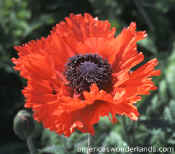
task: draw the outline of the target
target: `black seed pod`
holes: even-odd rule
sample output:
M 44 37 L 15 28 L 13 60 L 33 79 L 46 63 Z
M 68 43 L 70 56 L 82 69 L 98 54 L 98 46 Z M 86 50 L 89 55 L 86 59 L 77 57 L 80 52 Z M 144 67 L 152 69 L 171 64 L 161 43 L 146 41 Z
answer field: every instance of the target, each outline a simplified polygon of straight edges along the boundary
M 78 55 L 71 57 L 65 67 L 65 76 L 66 78 L 69 82 L 69 86 L 77 93 L 82 93 L 84 90 L 89 91 L 90 85 L 94 83 L 96 83 L 99 89 L 101 89 L 108 90 L 109 88 L 112 84 L 112 70 L 111 65 L 107 62 L 109 61 L 105 60 L 100 56 L 96 54 L 86 54 L 84 55 Z

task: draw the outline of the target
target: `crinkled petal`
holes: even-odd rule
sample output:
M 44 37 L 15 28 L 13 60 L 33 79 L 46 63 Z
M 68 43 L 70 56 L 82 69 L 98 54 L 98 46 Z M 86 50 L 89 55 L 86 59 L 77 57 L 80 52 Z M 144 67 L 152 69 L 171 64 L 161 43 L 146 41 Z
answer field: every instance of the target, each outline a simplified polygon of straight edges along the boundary
M 110 23 L 107 21 L 101 21 L 96 18 L 94 18 L 89 14 L 85 13 L 84 16 L 83 16 L 79 14 L 77 15 L 71 14 L 69 18 L 65 18 L 66 22 L 62 22 L 56 25 L 56 26 L 52 31 L 53 35 L 55 33 L 61 37 L 69 46 L 76 54 L 91 53 L 99 53 L 106 58 L 110 57 L 112 53 L 110 45 L 108 45 L 108 52 L 100 47 L 102 42 L 107 44 L 111 44 L 111 42 L 114 38 L 115 31 L 115 27 L 111 29 Z M 102 46 L 105 47 L 105 46 L 106 45 Z
M 63 72 L 65 63 L 66 63 L 67 59 L 71 57 L 76 54 L 70 49 L 70 48 L 64 41 L 64 40 L 60 38 L 57 34 L 53 33 L 55 34 L 50 35 L 46 38 L 42 38 L 41 40 L 34 41 L 30 41 L 30 42 L 21 46 L 15 46 L 15 48 L 18 52 L 18 54 L 19 58 L 12 58 L 12 62 L 17 66 L 13 67 L 17 70 L 20 70 L 21 75 L 26 78 L 26 75 L 29 74 L 26 70 L 26 65 L 30 67 L 29 65 L 31 64 L 33 65 L 38 65 L 36 64 L 40 63 L 39 69 L 43 69 L 45 65 L 48 72 L 50 70 L 47 68 L 47 64 L 48 65 L 54 66 L 52 65 L 54 64 L 55 69 L 60 72 Z M 41 63 L 40 60 L 39 60 L 41 57 Z M 50 63 L 47 62 L 51 61 L 50 62 Z
M 85 133 L 90 132 L 93 136 L 94 134 L 94 127 L 93 129 L 94 124 L 98 123 L 98 122 L 102 116 L 108 116 L 109 118 L 113 123 L 117 121 L 115 115 L 117 114 L 121 115 L 125 115 L 132 119 L 132 120 L 136 120 L 139 114 L 135 106 L 125 102 L 118 103 L 118 102 L 113 100 L 112 95 L 109 94 L 102 90 L 99 90 L 97 86 L 95 84 L 91 86 L 91 88 L 90 92 L 84 92 L 84 94 L 85 100 L 81 100 L 77 98 L 71 98 L 68 102 L 68 97 L 66 101 L 65 97 L 58 101 L 64 100 L 65 102 L 62 102 L 61 105 L 64 109 L 63 108 L 64 113 L 60 114 L 60 110 L 55 110 L 54 114 L 57 118 L 56 122 L 57 126 L 56 132 L 60 134 L 64 133 L 65 136 L 69 136 L 77 129 Z M 112 116 L 111 118 L 110 116 L 110 112 Z
M 71 14 L 69 18 L 65 18 L 66 22 L 63 22 L 63 21 L 56 25 L 57 26 L 53 28 L 53 32 L 58 34 L 63 38 L 65 39 L 68 44 L 70 44 L 71 48 L 74 44 L 74 42 L 80 41 L 84 42 L 87 38 L 92 37 L 100 37 L 104 38 L 109 39 L 113 38 L 115 33 L 115 28 L 112 28 L 111 30 L 111 26 L 109 22 L 107 21 L 101 21 L 97 19 L 99 18 L 93 18 L 90 14 L 86 13 L 85 13 L 83 17 L 81 14 L 76 15 L 72 14 Z
M 154 84 L 151 80 L 151 77 L 154 76 L 159 76 L 160 74 L 160 70 L 155 70 L 154 68 L 158 63 L 157 59 L 152 59 L 142 66 L 136 70 L 127 74 L 127 78 L 126 80 L 122 80 L 120 76 L 114 76 L 114 79 L 115 77 L 117 81 L 116 82 L 114 85 L 114 90 L 115 96 L 114 94 L 115 99 L 119 99 L 121 97 L 126 98 L 126 101 L 129 101 L 130 103 L 134 103 L 137 101 L 141 100 L 141 95 L 148 95 L 150 92 L 150 90 L 156 90 L 156 86 Z
M 147 36 L 145 31 L 140 31 L 136 32 L 136 25 L 135 23 L 131 23 L 129 27 L 124 29 L 123 30 L 123 31 L 117 36 L 115 44 L 116 44 L 115 49 L 116 53 L 115 51 L 113 55 L 111 55 L 112 62 L 111 60 L 112 66 L 114 71 L 117 72 L 123 69 L 127 66 L 130 69 L 138 64 L 142 61 L 143 61 L 144 57 L 143 57 L 142 53 L 138 53 L 137 49 L 137 45 L 136 43 L 140 40 L 144 39 Z

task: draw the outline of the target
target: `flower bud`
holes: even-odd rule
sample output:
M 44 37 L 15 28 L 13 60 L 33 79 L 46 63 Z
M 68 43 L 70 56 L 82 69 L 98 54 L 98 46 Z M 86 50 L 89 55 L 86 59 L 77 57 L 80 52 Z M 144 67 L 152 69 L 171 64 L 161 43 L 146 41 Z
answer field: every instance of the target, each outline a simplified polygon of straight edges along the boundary
M 32 135 L 35 129 L 35 121 L 33 120 L 32 113 L 29 112 L 25 110 L 22 110 L 18 112 L 15 117 L 13 123 L 13 128 L 15 133 L 20 139 L 24 140 L 28 138 L 28 137 Z

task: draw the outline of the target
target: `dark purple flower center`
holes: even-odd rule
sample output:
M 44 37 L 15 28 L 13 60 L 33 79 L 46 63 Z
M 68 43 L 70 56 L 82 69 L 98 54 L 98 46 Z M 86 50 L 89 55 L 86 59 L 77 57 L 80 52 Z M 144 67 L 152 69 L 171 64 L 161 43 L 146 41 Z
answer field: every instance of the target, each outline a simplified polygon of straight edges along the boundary
M 94 83 L 96 83 L 99 89 L 108 90 L 110 86 L 111 88 L 112 82 L 112 70 L 111 66 L 108 62 L 108 61 L 104 59 L 100 56 L 96 54 L 86 54 L 82 55 L 77 55 L 70 58 L 69 59 L 65 67 L 65 76 L 69 83 L 68 85 L 77 93 L 82 93 L 83 90 L 89 91 L 90 85 Z

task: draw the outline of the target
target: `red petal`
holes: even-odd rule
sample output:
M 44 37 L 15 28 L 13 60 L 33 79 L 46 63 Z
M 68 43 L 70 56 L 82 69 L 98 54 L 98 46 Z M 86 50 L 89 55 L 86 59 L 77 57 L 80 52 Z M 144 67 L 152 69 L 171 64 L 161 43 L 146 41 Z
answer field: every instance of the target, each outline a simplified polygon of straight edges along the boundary
M 121 70 L 123 66 L 122 65 L 127 61 L 131 59 L 129 58 L 137 57 L 138 53 L 137 51 L 137 47 L 136 43 L 140 40 L 144 39 L 146 36 L 146 35 L 145 31 L 137 32 L 136 31 L 136 25 L 135 23 L 131 23 L 129 27 L 126 29 L 125 29 L 117 36 L 116 40 L 115 44 L 116 43 L 115 51 L 117 51 L 112 55 L 110 56 L 114 57 L 112 59 L 113 61 L 111 62 L 113 66 L 113 70 L 117 72 L 117 71 Z M 143 55 L 140 54 L 140 61 L 143 60 Z M 135 66 L 137 64 L 136 62 Z M 131 64 L 133 65 L 132 62 Z M 130 65 L 129 67 L 131 67 Z

